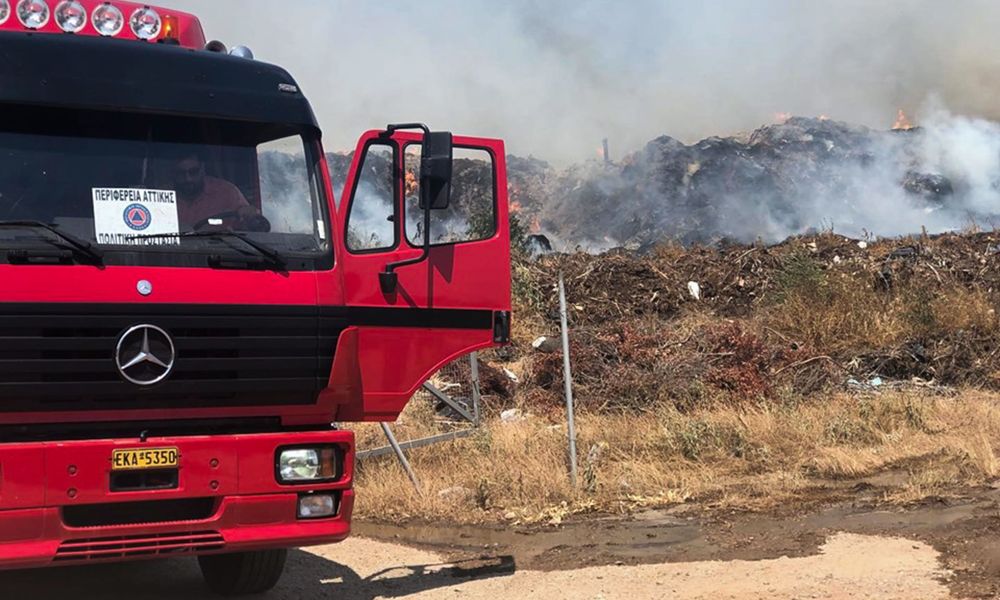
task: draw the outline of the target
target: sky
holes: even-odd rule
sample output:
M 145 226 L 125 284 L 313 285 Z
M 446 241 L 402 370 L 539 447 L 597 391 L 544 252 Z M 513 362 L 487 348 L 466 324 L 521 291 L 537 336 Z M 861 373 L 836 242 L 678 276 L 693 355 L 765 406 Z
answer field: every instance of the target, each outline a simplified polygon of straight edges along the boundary
M 258 59 L 282 65 L 294 75 L 314 106 L 323 128 L 327 150 L 351 149 L 360 132 L 392 122 L 422 121 L 437 129 L 506 139 L 509 152 L 564 164 L 593 158 L 607 136 L 614 159 L 639 149 L 651 139 L 666 134 L 687 142 L 752 129 L 773 121 L 777 113 L 828 117 L 883 128 L 892 125 L 898 108 L 905 108 L 918 122 L 928 106 L 945 106 L 956 114 L 993 119 L 1000 116 L 1000 3 L 995 0 L 671 0 L 491 0 L 161 0 L 163 4 L 200 15 L 209 38 L 252 47 Z

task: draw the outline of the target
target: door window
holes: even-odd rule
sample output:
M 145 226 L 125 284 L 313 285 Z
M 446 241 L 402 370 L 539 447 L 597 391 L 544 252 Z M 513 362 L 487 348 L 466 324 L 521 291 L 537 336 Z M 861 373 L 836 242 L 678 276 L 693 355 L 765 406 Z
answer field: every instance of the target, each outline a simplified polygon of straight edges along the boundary
M 347 235 L 346 242 L 348 249 L 354 252 L 366 252 L 390 249 L 397 245 L 397 231 L 395 220 L 394 150 L 392 146 L 380 144 L 372 144 L 366 149 L 364 158 L 358 173 L 346 227 Z
M 487 150 L 455 147 L 454 153 L 451 201 L 448 209 L 431 211 L 431 245 L 440 245 L 484 240 L 493 237 L 497 233 L 496 204 L 496 180 L 495 167 L 492 155 Z M 404 192 L 406 216 L 406 233 L 408 242 L 415 246 L 423 246 L 424 213 L 419 207 L 421 144 L 411 144 L 405 147 L 405 171 Z

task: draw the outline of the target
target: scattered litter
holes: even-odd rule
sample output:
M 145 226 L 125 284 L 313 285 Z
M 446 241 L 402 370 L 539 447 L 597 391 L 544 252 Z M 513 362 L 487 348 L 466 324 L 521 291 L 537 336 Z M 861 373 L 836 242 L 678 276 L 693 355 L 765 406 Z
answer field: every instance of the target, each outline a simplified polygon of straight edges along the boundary
M 889 260 L 895 260 L 902 259 L 911 258 L 917 255 L 918 253 L 917 249 L 913 247 L 902 247 L 894 250 L 889 256 Z
M 702 299 L 701 293 L 701 287 L 699 283 L 692 281 L 688 283 L 688 289 L 689 293 L 694 300 L 699 301 Z
M 541 336 L 532 343 L 532 347 L 537 351 L 544 353 L 552 353 L 560 351 L 561 347 L 561 342 L 556 338 L 545 336 Z
M 519 379 L 517 375 L 507 368 L 502 368 L 503 372 L 506 377 L 511 381 L 515 383 L 519 383 Z
M 516 423 L 524 420 L 523 412 L 519 409 L 510 409 L 502 412 L 501 415 L 501 421 L 508 424 L 512 423 Z
M 847 380 L 846 385 L 850 388 L 860 390 L 869 390 L 867 391 L 875 390 L 884 386 L 885 382 L 882 378 L 877 376 L 865 381 L 861 381 L 854 378 Z
M 858 248 L 865 250 L 868 248 L 868 243 L 864 241 L 859 241 L 857 244 Z

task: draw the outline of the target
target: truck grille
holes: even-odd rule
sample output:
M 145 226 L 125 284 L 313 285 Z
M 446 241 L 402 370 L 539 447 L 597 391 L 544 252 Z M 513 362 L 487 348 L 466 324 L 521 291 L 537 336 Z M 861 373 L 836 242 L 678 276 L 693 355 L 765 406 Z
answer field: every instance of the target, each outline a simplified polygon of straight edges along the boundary
M 225 546 L 224 538 L 218 531 L 183 533 L 103 538 L 68 541 L 61 544 L 55 556 L 55 562 L 82 562 L 144 558 L 179 555 L 222 550 Z
M 328 382 L 337 341 L 346 321 L 321 315 L 318 307 L 134 305 L 0 304 L 0 412 L 148 409 L 312 404 Z M 113 357 L 121 334 L 138 325 L 154 325 L 169 333 L 176 347 L 176 364 L 169 379 L 148 389 L 123 380 Z

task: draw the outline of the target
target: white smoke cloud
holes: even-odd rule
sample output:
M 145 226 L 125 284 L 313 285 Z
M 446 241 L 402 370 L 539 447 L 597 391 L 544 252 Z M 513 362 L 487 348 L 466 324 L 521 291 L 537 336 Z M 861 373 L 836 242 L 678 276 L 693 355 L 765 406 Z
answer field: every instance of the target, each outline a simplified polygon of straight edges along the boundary
M 442 0 L 365 2 L 354 0 L 301 0 L 277 3 L 269 0 L 162 0 L 164 4 L 201 14 L 209 37 L 253 46 L 259 58 L 286 66 L 300 81 L 316 107 L 331 149 L 351 148 L 359 131 L 399 120 L 425 120 L 435 127 L 506 138 L 511 152 L 566 163 L 592 157 L 604 136 L 611 138 L 613 154 L 620 156 L 664 132 L 689 142 L 711 135 L 754 128 L 779 112 L 820 115 L 876 127 L 888 126 L 900 106 L 916 112 L 928 96 L 935 93 L 956 113 L 986 118 L 1000 116 L 995 100 L 1000 90 L 1000 4 L 992 0 L 830 0 L 822 3 L 793 0 L 718 0 L 700 3 L 687 0 L 507 0 Z
M 1000 124 L 983 119 L 955 115 L 946 110 L 938 101 L 932 101 L 926 111 L 925 134 L 921 149 L 920 163 L 925 171 L 940 173 L 963 184 L 962 196 L 964 208 L 973 214 L 1000 214 L 1000 192 L 997 187 L 1000 183 Z

